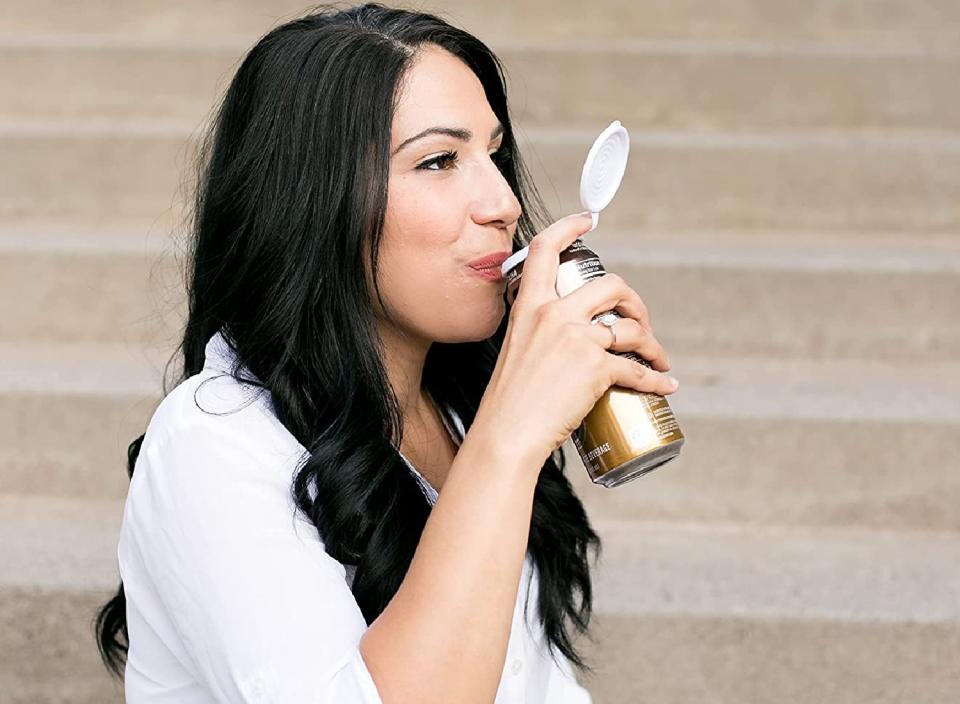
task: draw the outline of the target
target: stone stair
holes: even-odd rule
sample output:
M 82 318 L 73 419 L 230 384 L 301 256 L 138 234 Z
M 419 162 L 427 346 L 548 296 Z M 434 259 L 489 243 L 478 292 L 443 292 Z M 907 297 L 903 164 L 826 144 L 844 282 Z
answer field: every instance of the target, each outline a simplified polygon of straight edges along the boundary
M 956 702 L 960 693 L 960 157 L 960 5 L 954 0 L 763 0 L 603 0 L 588 7 L 545 0 L 490 4 L 448 0 L 422 5 L 475 32 L 505 60 L 519 136 L 540 191 L 556 217 L 580 209 L 575 190 L 584 154 L 599 130 L 619 118 L 631 132 L 631 161 L 622 188 L 589 240 L 609 269 L 625 276 L 644 298 L 682 388 L 669 399 L 688 438 L 680 459 L 613 491 L 592 484 L 568 442 L 568 474 L 605 543 L 596 578 L 595 677 L 583 680 L 598 704 L 618 702 Z M 280 18 L 294 16 L 302 5 L 281 0 L 102 0 L 92 3 L 0 2 L 0 285 L 0 653 L 0 703 L 121 702 L 123 689 L 101 667 L 93 639 L 93 612 L 117 587 L 116 542 L 126 490 L 125 446 L 143 430 L 162 392 L 161 378 L 183 317 L 177 238 L 190 185 L 192 152 L 210 109 L 244 50 Z
M 960 663 L 955 656 L 960 640 L 956 576 L 960 566 L 955 534 L 943 532 L 767 526 L 760 527 L 718 522 L 612 520 L 604 518 L 595 521 L 606 542 L 597 581 L 595 626 L 597 677 L 587 685 L 598 701 L 882 701 L 950 701 L 949 683 L 960 677 Z M 0 575 L 0 609 L 5 621 L 4 703 L 123 701 L 120 686 L 100 676 L 96 654 L 86 647 L 85 617 L 112 587 L 115 545 L 123 499 L 66 498 L 37 495 L 0 495 L 0 528 L 5 536 L 15 533 L 23 538 L 4 544 Z

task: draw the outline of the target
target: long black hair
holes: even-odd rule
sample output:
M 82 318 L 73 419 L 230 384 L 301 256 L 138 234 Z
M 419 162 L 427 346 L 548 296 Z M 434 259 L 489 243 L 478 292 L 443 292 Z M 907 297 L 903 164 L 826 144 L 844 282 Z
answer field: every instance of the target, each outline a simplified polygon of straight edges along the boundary
M 278 419 L 308 451 L 290 488 L 297 506 L 316 526 L 330 556 L 355 569 L 352 591 L 368 624 L 379 615 L 402 584 L 431 509 L 398 452 L 404 421 L 385 371 L 366 272 L 377 272 L 379 242 L 386 208 L 392 121 L 401 81 L 420 47 L 435 44 L 463 60 L 479 78 L 491 108 L 505 128 L 500 169 L 523 208 L 513 243 L 518 250 L 551 221 L 517 150 L 507 104 L 504 71 L 499 59 L 480 40 L 434 15 L 370 3 L 345 9 L 323 5 L 266 33 L 246 54 L 215 110 L 215 121 L 200 143 L 186 278 L 188 313 L 182 340 L 174 355 L 183 355 L 178 383 L 203 370 L 206 341 L 221 328 L 241 364 L 269 394 Z M 539 614 L 553 658 L 558 649 L 582 672 L 594 670 L 574 646 L 574 639 L 587 631 L 593 605 L 588 547 L 599 555 L 602 546 L 564 472 L 565 457 L 558 447 L 544 463 L 536 485 L 528 544 L 539 578 Z M 451 405 L 469 430 L 497 359 L 509 320 L 505 315 L 495 334 L 482 341 L 452 344 L 433 342 L 425 360 L 423 387 L 440 408 Z M 97 612 L 95 628 L 101 659 L 120 678 L 129 646 L 123 581 L 116 595 Z M 128 446 L 127 471 L 131 479 L 144 435 Z M 374 276 L 374 289 L 385 313 L 389 314 Z

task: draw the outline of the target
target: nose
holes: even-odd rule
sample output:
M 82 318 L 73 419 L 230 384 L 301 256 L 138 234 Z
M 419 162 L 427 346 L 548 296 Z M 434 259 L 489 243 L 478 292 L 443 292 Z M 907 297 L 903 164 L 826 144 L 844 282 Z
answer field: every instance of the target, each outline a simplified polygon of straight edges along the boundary
M 521 205 L 510 185 L 497 167 L 493 166 L 494 175 L 482 191 L 487 197 L 476 199 L 473 210 L 473 219 L 478 224 L 485 225 L 492 224 L 502 228 L 508 228 L 518 220 L 522 212 Z

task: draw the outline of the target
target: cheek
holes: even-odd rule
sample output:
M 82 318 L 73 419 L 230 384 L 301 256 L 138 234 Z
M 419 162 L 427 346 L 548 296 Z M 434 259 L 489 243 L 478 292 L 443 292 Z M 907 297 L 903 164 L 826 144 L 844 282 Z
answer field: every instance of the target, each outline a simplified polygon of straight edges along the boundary
M 495 332 L 506 312 L 506 305 L 504 299 L 505 285 L 493 283 L 474 275 L 465 267 L 460 267 L 449 277 L 450 283 L 445 299 L 445 315 L 450 329 L 459 329 L 464 339 L 484 339 Z
M 468 201 L 447 190 L 441 190 L 441 185 L 426 175 L 420 177 L 410 174 L 390 179 L 389 186 L 385 230 L 391 234 L 390 239 L 398 246 L 413 247 L 427 254 L 440 248 L 453 246 L 466 216 L 462 208 Z
M 395 261 L 391 267 L 392 274 L 384 278 L 384 293 L 392 308 L 406 325 L 423 337 L 440 342 L 459 342 L 481 340 L 491 336 L 497 329 L 506 311 L 506 306 L 503 297 L 504 287 L 484 280 L 457 266 L 448 253 L 431 258 L 418 255 L 404 263 L 405 269 L 396 268 L 400 263 Z
M 381 251 L 381 286 L 384 297 L 398 318 L 421 335 L 433 340 L 454 342 L 485 339 L 495 332 L 505 312 L 503 297 L 505 286 L 480 279 L 457 262 L 464 256 L 456 253 L 465 249 L 459 239 L 467 215 L 457 207 L 469 200 L 452 197 L 438 198 L 435 190 L 419 189 L 415 180 L 398 179 L 391 181 L 390 199 Z

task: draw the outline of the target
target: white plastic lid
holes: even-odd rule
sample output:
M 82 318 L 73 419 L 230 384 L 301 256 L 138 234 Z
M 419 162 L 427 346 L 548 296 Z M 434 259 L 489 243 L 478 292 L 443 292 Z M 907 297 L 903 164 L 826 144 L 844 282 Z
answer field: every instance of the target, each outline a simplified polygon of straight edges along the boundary
M 528 253 L 529 246 L 526 246 L 514 253 L 503 262 L 501 266 L 501 274 L 505 277 L 508 271 L 521 261 L 525 259 Z
M 617 191 L 624 175 L 629 152 L 629 135 L 619 120 L 615 120 L 596 138 L 589 151 L 581 173 L 580 190 L 581 206 L 592 214 L 592 224 L 588 233 L 597 227 L 600 211 L 610 203 Z M 511 255 L 501 266 L 501 272 L 505 277 L 507 272 L 527 257 L 529 247 L 524 247 Z
M 589 151 L 581 174 L 580 191 L 581 206 L 592 213 L 592 225 L 590 232 L 597 227 L 600 212 L 611 202 L 619 187 L 625 172 L 629 151 L 629 135 L 619 120 L 615 120 L 597 137 Z

